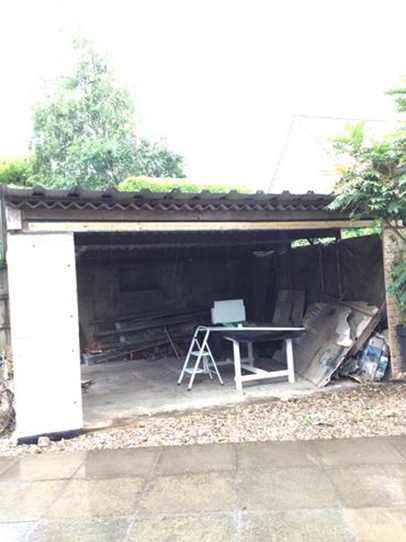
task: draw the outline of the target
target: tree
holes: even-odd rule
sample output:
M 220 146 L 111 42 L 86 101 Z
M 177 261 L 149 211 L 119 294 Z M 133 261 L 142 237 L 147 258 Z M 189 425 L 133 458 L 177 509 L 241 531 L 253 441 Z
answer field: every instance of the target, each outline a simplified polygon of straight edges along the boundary
M 333 210 L 349 211 L 352 217 L 373 217 L 381 227 L 389 227 L 396 235 L 399 242 L 398 262 L 393 271 L 393 283 L 390 290 L 397 298 L 406 316 L 406 237 L 404 231 L 404 227 L 406 223 L 406 122 L 393 133 L 378 141 L 369 138 L 365 128 L 365 124 L 361 123 L 346 126 L 346 135 L 334 139 L 336 150 L 347 158 L 348 164 L 343 168 L 341 177 L 334 190 L 334 199 L 330 207 Z M 406 78 L 405 88 L 393 89 L 387 93 L 394 96 L 398 111 L 406 112 Z
M 183 176 L 183 158 L 169 151 L 164 143 L 151 143 L 147 140 L 138 138 L 135 131 L 134 104 L 128 91 L 119 86 L 104 56 L 97 53 L 89 43 L 82 40 L 74 43 L 77 59 L 75 68 L 72 74 L 59 79 L 45 100 L 34 108 L 32 145 L 34 156 L 33 170 L 36 181 L 56 187 L 67 187 L 77 184 L 90 188 L 104 188 L 109 185 L 118 185 L 122 180 L 130 175 L 148 175 L 152 171 L 157 175 L 179 177 Z
M 137 148 L 137 152 L 135 156 L 135 162 L 132 175 L 144 175 L 150 177 L 185 178 L 183 167 L 183 160 L 181 156 L 168 151 L 167 147 L 163 141 L 157 142 L 151 142 L 143 137 L 138 144 Z

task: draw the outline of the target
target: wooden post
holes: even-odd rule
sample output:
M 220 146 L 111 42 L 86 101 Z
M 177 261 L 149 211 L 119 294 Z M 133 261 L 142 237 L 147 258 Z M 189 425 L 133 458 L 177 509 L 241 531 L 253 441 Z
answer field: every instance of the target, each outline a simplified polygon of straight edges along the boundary
M 319 243 L 318 247 L 319 259 L 319 269 L 320 285 L 322 293 L 325 294 L 325 279 L 324 274 L 323 253 L 323 244 Z
M 336 241 L 335 245 L 336 249 L 336 260 L 337 272 L 338 292 L 338 296 L 339 300 L 342 300 L 343 296 L 343 287 L 342 274 L 341 263 L 340 246 L 340 242 Z

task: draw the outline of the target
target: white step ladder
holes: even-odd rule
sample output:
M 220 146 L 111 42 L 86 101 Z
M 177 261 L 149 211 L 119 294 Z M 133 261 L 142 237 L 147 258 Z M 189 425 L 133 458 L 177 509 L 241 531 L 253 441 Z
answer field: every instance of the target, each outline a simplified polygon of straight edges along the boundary
M 186 372 L 191 375 L 187 390 L 191 391 L 196 374 L 204 373 L 209 375 L 210 379 L 213 379 L 213 374 L 216 374 L 221 384 L 224 385 L 224 384 L 208 344 L 208 340 L 210 333 L 209 329 L 198 326 L 196 329 L 178 380 L 178 385 L 180 385 Z M 192 357 L 197 357 L 192 369 L 188 367 L 189 362 Z M 204 333 L 204 336 L 202 342 L 199 341 L 199 334 Z M 202 367 L 199 366 L 202 361 Z

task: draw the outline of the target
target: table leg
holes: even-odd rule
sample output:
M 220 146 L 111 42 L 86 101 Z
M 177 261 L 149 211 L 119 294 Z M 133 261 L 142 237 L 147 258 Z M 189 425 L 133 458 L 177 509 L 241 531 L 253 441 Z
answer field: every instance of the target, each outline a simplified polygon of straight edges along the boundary
M 286 340 L 285 338 L 286 350 L 287 361 L 288 375 L 288 379 L 289 383 L 293 384 L 295 381 L 294 367 L 293 350 L 293 345 L 292 340 L 291 338 L 287 338 Z
M 247 360 L 246 360 L 250 365 L 254 365 L 253 345 L 253 343 L 252 342 L 248 342 L 247 345 Z
M 241 368 L 241 362 L 240 345 L 238 341 L 232 339 L 233 345 L 234 364 L 235 368 L 235 382 L 237 391 L 242 391 Z

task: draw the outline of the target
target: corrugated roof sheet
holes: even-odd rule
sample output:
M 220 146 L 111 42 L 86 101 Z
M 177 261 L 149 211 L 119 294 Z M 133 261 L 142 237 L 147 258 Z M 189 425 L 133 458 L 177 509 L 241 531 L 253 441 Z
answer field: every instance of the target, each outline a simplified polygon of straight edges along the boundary
M 80 187 L 75 187 L 68 190 L 57 190 L 38 186 L 24 189 L 2 186 L 2 193 L 7 202 L 14 207 L 18 208 L 45 209 L 59 209 L 63 210 L 74 209 L 83 210 L 87 209 L 126 210 L 201 211 L 323 211 L 332 200 L 331 196 L 323 194 L 316 194 L 310 191 L 305 194 L 295 195 L 285 191 L 280 194 L 268 194 L 261 191 L 252 194 L 240 193 L 234 190 L 227 193 L 215 193 L 205 190 L 199 193 L 186 193 L 176 189 L 166 193 L 152 192 L 148 189 L 135 192 L 122 192 L 113 188 L 103 191 L 86 190 Z

